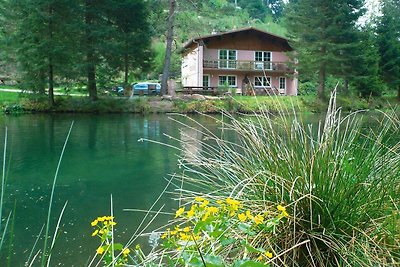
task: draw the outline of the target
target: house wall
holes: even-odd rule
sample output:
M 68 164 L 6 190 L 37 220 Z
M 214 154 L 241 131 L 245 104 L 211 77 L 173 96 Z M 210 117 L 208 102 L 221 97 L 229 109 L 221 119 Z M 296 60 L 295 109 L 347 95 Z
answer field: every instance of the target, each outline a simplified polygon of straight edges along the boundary
M 203 61 L 203 46 L 199 46 L 183 56 L 181 68 L 182 84 L 184 86 L 202 86 L 203 68 L 202 69 Z
M 255 50 L 237 50 L 237 60 L 242 61 L 254 61 L 255 57 Z M 211 49 L 205 48 L 204 51 L 204 59 L 207 60 L 218 60 L 219 51 L 220 49 Z M 289 61 L 289 59 L 285 52 L 272 52 L 272 62 L 285 62 Z M 266 50 L 259 50 L 262 51 L 268 51 Z M 226 48 L 221 48 L 221 49 L 225 49 Z
M 206 71 L 203 75 L 210 75 L 210 87 L 219 87 L 219 76 L 224 75 L 232 75 L 236 76 L 237 86 L 234 88 L 244 89 L 243 83 L 244 78 L 246 74 L 252 85 L 254 84 L 256 76 L 263 76 L 262 72 L 258 74 L 252 73 L 251 74 L 247 73 L 239 72 L 235 73 L 227 71 L 221 71 Z M 286 77 L 286 95 L 297 95 L 297 79 L 292 77 Z M 285 77 L 278 74 L 267 74 L 266 76 L 271 77 L 271 84 L 272 88 L 279 88 L 279 77 Z

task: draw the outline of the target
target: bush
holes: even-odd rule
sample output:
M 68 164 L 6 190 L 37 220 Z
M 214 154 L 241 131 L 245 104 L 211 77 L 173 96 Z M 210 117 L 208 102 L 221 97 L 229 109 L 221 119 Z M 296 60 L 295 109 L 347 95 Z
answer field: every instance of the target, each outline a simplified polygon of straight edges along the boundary
M 324 123 L 317 129 L 303 123 L 298 116 L 289 118 L 283 115 L 288 112 L 282 109 L 279 115 L 273 117 L 266 114 L 255 115 L 256 118 L 247 119 L 230 117 L 230 123 L 224 122 L 223 129 L 235 137 L 235 143 L 205 131 L 203 133 L 202 152 L 191 156 L 189 162 L 182 159 L 181 164 L 184 170 L 176 184 L 185 183 L 184 189 L 178 192 L 182 200 L 189 201 L 187 205 L 192 205 L 194 198 L 203 192 L 211 199 L 219 199 L 230 198 L 245 204 L 247 209 L 257 214 L 269 214 L 272 206 L 285 205 L 289 216 L 284 224 L 271 235 L 266 229 L 256 229 L 251 238 L 250 247 L 246 247 L 243 242 L 232 246 L 225 246 L 222 252 L 216 252 L 214 243 L 200 242 L 195 246 L 200 252 L 217 256 L 223 256 L 223 262 L 246 258 L 255 247 L 258 251 L 270 251 L 275 258 L 271 259 L 273 266 L 357 266 L 361 267 L 382 266 L 398 266 L 400 262 L 400 222 L 399 203 L 400 143 L 398 139 L 400 127 L 400 119 L 394 114 L 386 114 L 369 128 L 361 123 L 363 118 L 355 113 L 343 117 L 335 105 L 336 100 L 332 99 Z M 241 232 L 232 226 L 223 231 L 227 235 Z M 168 248 L 164 248 L 158 256 L 168 254 Z M 186 223 L 178 219 L 176 223 Z

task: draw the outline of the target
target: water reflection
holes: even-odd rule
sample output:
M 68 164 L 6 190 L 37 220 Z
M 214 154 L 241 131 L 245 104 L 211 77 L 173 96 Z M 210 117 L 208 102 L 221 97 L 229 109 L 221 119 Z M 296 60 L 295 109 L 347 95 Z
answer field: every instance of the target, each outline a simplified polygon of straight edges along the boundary
M 194 164 L 199 162 L 198 160 L 198 156 L 199 156 L 202 150 L 202 140 L 203 134 L 199 129 L 187 128 L 182 128 L 180 132 L 180 139 L 182 143 L 182 157 L 188 162 Z

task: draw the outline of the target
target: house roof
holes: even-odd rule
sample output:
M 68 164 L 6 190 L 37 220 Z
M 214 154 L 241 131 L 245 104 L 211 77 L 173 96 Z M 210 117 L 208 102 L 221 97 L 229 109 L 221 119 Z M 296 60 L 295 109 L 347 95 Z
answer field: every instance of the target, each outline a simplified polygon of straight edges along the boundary
M 182 51 L 184 51 L 188 49 L 192 45 L 199 42 L 200 41 L 205 41 L 216 38 L 219 38 L 237 33 L 248 32 L 257 32 L 262 34 L 266 36 L 267 37 L 275 39 L 285 43 L 290 47 L 288 39 L 259 29 L 252 27 L 246 27 L 248 28 L 244 28 L 225 32 L 208 35 L 197 37 L 190 40 L 183 46 Z

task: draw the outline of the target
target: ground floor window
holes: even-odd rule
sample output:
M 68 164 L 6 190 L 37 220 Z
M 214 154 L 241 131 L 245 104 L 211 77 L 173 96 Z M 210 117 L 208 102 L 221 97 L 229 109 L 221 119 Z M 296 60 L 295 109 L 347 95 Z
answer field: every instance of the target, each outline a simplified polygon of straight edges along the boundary
M 279 89 L 286 89 L 286 77 L 280 77 L 279 80 Z
M 210 87 L 210 75 L 203 75 L 203 87 Z
M 226 86 L 226 85 L 230 87 L 237 87 L 236 76 L 230 75 L 225 75 L 223 76 L 219 76 L 219 81 L 218 85 L 221 86 Z
M 255 79 L 254 83 L 255 87 L 262 87 L 271 88 L 271 77 L 267 76 L 256 76 Z

